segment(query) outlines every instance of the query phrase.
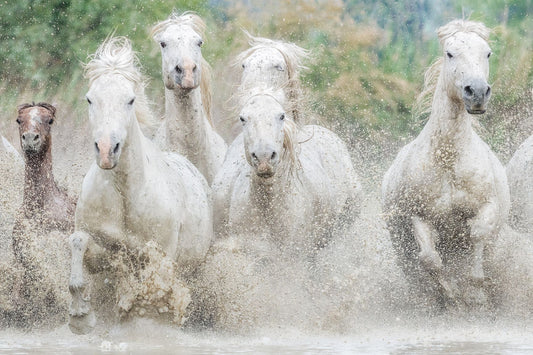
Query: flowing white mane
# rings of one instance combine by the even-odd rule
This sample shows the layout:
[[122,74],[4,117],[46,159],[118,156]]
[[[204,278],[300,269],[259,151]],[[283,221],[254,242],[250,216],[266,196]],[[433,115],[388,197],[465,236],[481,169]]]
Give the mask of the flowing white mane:
[[303,101],[304,97],[299,76],[300,71],[307,68],[303,65],[303,61],[309,57],[310,51],[300,47],[294,44],[280,41],[276,41],[266,38],[253,36],[248,32],[244,30],[249,40],[250,48],[244,51],[237,56],[233,64],[236,65],[241,65],[243,61],[259,50],[264,49],[275,49],[282,55],[287,66],[288,81],[286,85],[286,91],[290,101],[296,104],[291,108],[295,121],[299,121],[302,114]]
[[[190,27],[203,38],[205,37],[205,30],[206,26],[204,21],[199,16],[194,13],[187,11],[180,15],[174,12],[170,15],[168,19],[162,21],[153,26],[151,31],[151,35],[154,39],[161,33],[165,31],[172,26],[180,26],[184,25]],[[201,62],[202,76],[201,74],[200,86],[202,98],[202,102],[205,110],[206,116],[211,125],[213,125],[211,114],[211,93],[210,89],[211,83],[211,68],[208,62],[202,57]]]
[[145,89],[147,82],[140,70],[140,65],[137,57],[132,48],[131,41],[127,38],[122,36],[116,37],[111,36],[102,43],[94,54],[90,56],[89,62],[84,65],[85,72],[85,76],[89,81],[89,87],[98,78],[103,75],[112,74],[120,75],[127,79],[133,83],[136,96],[135,106],[137,121],[143,125],[150,126],[156,123],[150,108],[150,103],[145,94]]
[[[423,116],[430,112],[433,98],[438,79],[440,75],[443,63],[443,57],[439,57],[426,71],[424,77],[424,90],[418,95],[414,112],[417,117]],[[454,20],[444,26],[440,27],[437,32],[440,45],[443,47],[445,41],[459,32],[472,33],[479,35],[483,40],[488,41],[491,30],[482,23],[478,22],[463,20]]]

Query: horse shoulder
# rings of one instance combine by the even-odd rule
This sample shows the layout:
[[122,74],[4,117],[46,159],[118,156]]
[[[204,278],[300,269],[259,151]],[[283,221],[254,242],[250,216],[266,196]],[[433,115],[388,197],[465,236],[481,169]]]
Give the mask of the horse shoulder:
[[350,156],[346,146],[342,140],[333,132],[323,127],[315,125],[304,126],[298,138],[301,143],[300,146],[299,163],[301,168],[301,179],[306,180],[302,185],[307,186],[307,193],[313,196],[317,200],[322,202],[327,201],[333,212],[339,209],[336,207],[343,207],[347,203],[360,203],[361,197],[361,186]]
[[80,195],[76,204],[75,219],[75,230],[99,230],[106,224],[105,222],[111,223],[117,211],[120,196],[111,184],[103,176],[106,172],[102,171],[94,162],[83,180]]
[[213,224],[211,191],[204,177],[194,165],[184,157],[178,154],[172,153],[164,153],[164,161],[168,169],[164,175],[171,178],[168,185],[173,201],[169,202],[176,204],[177,208],[173,217],[176,221],[176,231],[178,251],[180,262],[186,262],[203,258],[207,252],[213,237]]
[[239,134],[228,148],[224,161],[221,168],[216,175],[212,185],[215,227],[216,233],[218,235],[225,232],[230,219],[231,214],[235,220],[235,213],[231,213],[231,211],[241,210],[244,206],[250,204],[250,197],[249,199],[251,169],[245,157],[243,137],[242,133]]

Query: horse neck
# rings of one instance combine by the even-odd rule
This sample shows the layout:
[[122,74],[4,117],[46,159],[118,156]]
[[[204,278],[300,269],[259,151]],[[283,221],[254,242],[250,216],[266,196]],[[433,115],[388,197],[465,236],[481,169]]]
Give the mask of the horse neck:
[[[200,87],[187,92],[179,88],[173,90],[165,89],[166,104],[165,104],[167,131],[167,141],[171,147],[176,142],[180,147],[182,153],[193,152],[197,154],[204,151],[208,148],[207,134],[208,130],[212,129],[207,119],[203,105],[202,100]],[[195,159],[188,157],[191,161]]]
[[457,147],[462,144],[466,143],[470,139],[472,132],[471,118],[465,109],[464,103],[460,100],[455,100],[448,95],[445,84],[442,72],[438,80],[433,100],[430,117],[425,129],[430,135],[433,141],[439,146],[444,142],[447,144],[452,144]]
[[50,140],[46,151],[35,154],[25,154],[25,159],[26,163],[25,168],[25,179],[23,200],[26,211],[30,212],[43,209],[48,196],[57,192],[58,190],[54,180],[52,165],[51,142]]
[[127,197],[131,191],[137,191],[144,181],[146,177],[146,173],[148,168],[147,163],[151,157],[147,151],[145,146],[144,137],[142,133],[138,121],[135,119],[128,129],[127,139],[123,147],[119,162],[115,168],[109,172],[114,180],[114,186],[121,192],[123,197]]

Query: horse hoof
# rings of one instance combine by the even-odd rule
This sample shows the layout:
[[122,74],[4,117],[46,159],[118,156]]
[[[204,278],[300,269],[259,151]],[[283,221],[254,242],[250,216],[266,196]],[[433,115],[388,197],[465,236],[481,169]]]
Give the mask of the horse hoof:
[[79,316],[69,316],[69,327],[72,333],[80,335],[91,333],[94,328],[96,324],[96,317],[93,311],[91,311],[85,315]]

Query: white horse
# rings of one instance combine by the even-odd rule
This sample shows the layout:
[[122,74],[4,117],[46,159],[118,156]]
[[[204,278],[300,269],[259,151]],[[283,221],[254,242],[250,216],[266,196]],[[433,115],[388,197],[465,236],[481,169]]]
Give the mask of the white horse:
[[482,23],[467,21],[455,20],[440,28],[438,34],[444,55],[426,72],[426,87],[428,94],[434,91],[429,120],[417,138],[402,149],[385,175],[382,187],[382,199],[383,209],[394,246],[407,276],[419,275],[429,281],[441,301],[456,299],[458,290],[455,283],[444,276],[444,267],[463,253],[471,264],[466,283],[475,287],[478,300],[484,304],[485,292],[478,286],[486,280],[484,261],[491,245],[508,216],[509,206],[509,192],[504,168],[492,151],[473,130],[471,114],[484,114],[492,90],[487,82],[491,50],[487,42],[490,31]]
[[155,41],[160,45],[162,57],[162,70],[165,87],[165,117],[157,138],[165,148],[182,154],[190,160],[200,171],[210,184],[221,166],[225,156],[227,146],[223,139],[215,130],[212,123],[210,109],[211,102],[210,85],[210,68],[207,62],[202,57],[201,49],[205,24],[196,14],[185,13],[180,16],[173,14],[166,20],[155,25],[152,30],[152,35]]
[[291,247],[309,253],[328,242],[333,227],[352,218],[358,213],[357,208],[361,200],[361,188],[346,147],[336,135],[323,127],[311,125],[300,128],[287,113],[291,110],[290,103],[285,103],[284,93],[279,90],[257,90],[248,94],[240,113],[240,120],[243,126],[243,131],[230,146],[223,166],[213,184],[215,223],[216,233],[222,236],[244,234],[267,235],[273,243],[284,249]]
[[506,168],[510,191],[511,201],[510,224],[515,228],[520,231],[529,233],[533,232],[533,205],[531,202],[533,198],[533,136],[531,136],[523,142],[510,160]]
[[172,153],[162,153],[141,132],[139,122],[150,122],[150,113],[144,91],[143,79],[129,40],[123,37],[106,39],[86,66],[86,76],[89,80],[89,90],[86,96],[89,106],[89,120],[91,125],[96,159],[84,179],[75,217],[75,231],[70,237],[72,256],[70,290],[73,298],[70,310],[70,328],[77,333],[86,333],[94,327],[95,317],[90,304],[90,292],[86,272],[97,270],[102,266],[90,262],[109,256],[119,248],[130,249],[140,247],[153,240],[183,268],[193,268],[204,259],[212,239],[212,213],[209,187],[200,172],[185,157]]
[[293,103],[295,107],[288,113],[296,123],[302,124],[302,118],[299,113],[301,112],[300,106],[304,103],[299,75],[301,70],[305,68],[302,63],[309,55],[309,51],[294,44],[259,37],[255,37],[244,31],[249,39],[250,48],[244,51],[237,56],[234,64],[242,66],[242,71],[241,82],[237,91],[237,96],[242,98],[246,96],[246,92],[252,88],[260,86],[278,88],[283,88],[284,93],[287,100]]

